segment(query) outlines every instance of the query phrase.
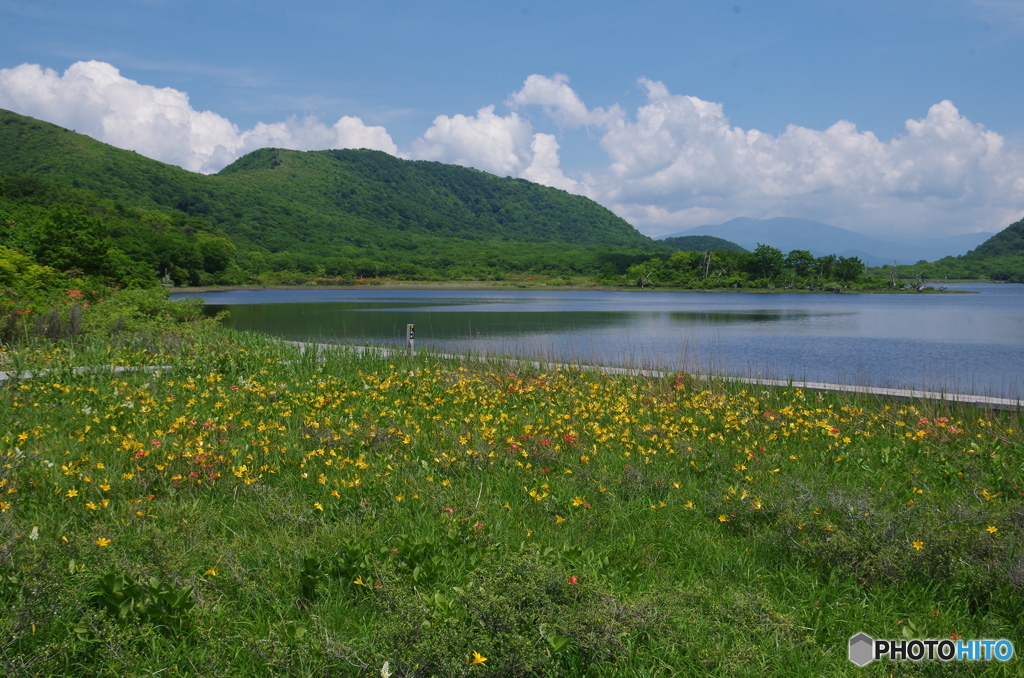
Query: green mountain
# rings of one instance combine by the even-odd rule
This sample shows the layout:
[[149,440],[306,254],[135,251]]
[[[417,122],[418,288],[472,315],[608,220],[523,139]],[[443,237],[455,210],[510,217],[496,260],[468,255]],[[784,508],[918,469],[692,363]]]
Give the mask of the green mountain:
[[501,178],[476,170],[434,162],[403,160],[375,150],[346,150],[303,152],[267,148],[244,156],[214,176],[197,174],[113,147],[65,129],[7,111],[0,111],[0,172],[22,181],[27,177],[93,194],[118,206],[160,212],[180,221],[183,216],[206,223],[213,233],[225,233],[237,247],[239,263],[248,267],[253,257],[264,257],[256,266],[331,274],[420,276],[475,269],[479,273],[528,271],[569,273],[595,269],[608,261],[607,253],[657,250],[655,243],[608,210],[586,198],[519,179]]
[[695,235],[693,236],[676,236],[659,239],[657,243],[682,251],[715,251],[748,252],[749,250],[735,243],[725,239],[707,235]]
[[1012,224],[987,240],[972,251],[957,257],[947,257],[931,263],[913,267],[914,272],[930,278],[942,278],[965,279],[987,278],[1000,281],[1024,283],[1024,219]]
[[990,238],[969,253],[958,258],[965,260],[979,260],[984,258],[1017,257],[1024,255],[1024,219],[1013,224]]

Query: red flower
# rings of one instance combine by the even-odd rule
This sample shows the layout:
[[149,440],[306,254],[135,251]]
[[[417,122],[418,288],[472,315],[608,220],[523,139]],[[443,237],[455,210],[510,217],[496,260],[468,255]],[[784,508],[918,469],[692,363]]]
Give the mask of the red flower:
[[577,585],[578,583],[578,576],[574,574],[569,577],[568,584],[571,585]]

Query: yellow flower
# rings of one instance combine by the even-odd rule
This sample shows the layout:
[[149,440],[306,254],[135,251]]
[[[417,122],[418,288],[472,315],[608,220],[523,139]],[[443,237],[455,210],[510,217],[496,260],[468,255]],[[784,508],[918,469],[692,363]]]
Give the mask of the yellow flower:
[[217,568],[218,567],[214,566],[210,568],[205,572],[205,575],[214,577],[218,575]]
[[993,534],[998,531],[998,528],[994,526],[990,526],[985,529],[990,533],[994,533]]
[[695,504],[691,499],[684,504],[683,505],[684,508],[691,509],[695,508]]
[[323,507],[321,503],[315,501],[314,505],[314,509],[316,510],[323,511]]
[[727,516],[724,514],[723,514],[719,516],[718,519],[721,522],[726,522],[729,520]]
[[560,524],[562,522],[567,520],[559,515],[554,516],[556,520],[556,524]]
[[576,496],[572,501],[572,505],[575,506],[573,507],[582,505],[586,503],[584,499],[578,496]]
[[395,497],[394,497],[397,502],[401,502],[404,498],[404,496],[402,495],[395,495]]
[[104,547],[110,544],[111,540],[107,538],[100,537],[95,542],[98,547]]
[[365,584],[361,578],[361,575],[354,580],[353,579],[353,583],[361,586],[365,586]]
[[483,656],[478,651],[473,651],[472,656],[471,665],[482,664],[487,661],[488,658]]
[[920,550],[923,548],[924,542],[922,541],[915,541],[912,543],[912,547],[916,550]]
[[77,496],[78,494],[78,490],[74,489],[69,489],[66,495],[68,498],[72,498]]

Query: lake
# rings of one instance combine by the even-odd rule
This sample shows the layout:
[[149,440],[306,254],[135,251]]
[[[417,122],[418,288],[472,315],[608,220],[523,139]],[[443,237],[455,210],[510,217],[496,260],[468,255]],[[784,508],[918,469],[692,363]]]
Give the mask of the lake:
[[513,291],[344,289],[245,290],[198,294],[175,294],[172,298],[203,297],[210,313],[228,309],[227,327],[263,332],[293,340],[368,344],[403,345],[406,323],[416,324],[416,347],[435,351],[510,354],[584,363],[650,367],[705,373],[949,391],[1024,399],[1024,285],[950,285],[972,294],[774,294],[647,291]]

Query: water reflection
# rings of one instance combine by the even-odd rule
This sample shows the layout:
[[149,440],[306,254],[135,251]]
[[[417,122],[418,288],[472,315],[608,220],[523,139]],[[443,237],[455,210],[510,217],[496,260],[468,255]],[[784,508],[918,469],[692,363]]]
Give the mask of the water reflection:
[[770,323],[804,321],[811,317],[811,313],[806,311],[792,310],[762,310],[750,312],[713,312],[709,311],[697,312],[674,312],[667,314],[673,321],[682,325],[709,324],[748,323]]
[[1024,398],[1024,285],[978,286],[979,295],[856,295],[649,293],[616,292],[335,290],[253,290],[206,295],[210,312],[229,310],[228,327],[265,332],[296,340],[401,344],[407,322],[416,324],[418,346],[436,350],[541,356],[559,360],[638,365],[742,375],[961,391]]

